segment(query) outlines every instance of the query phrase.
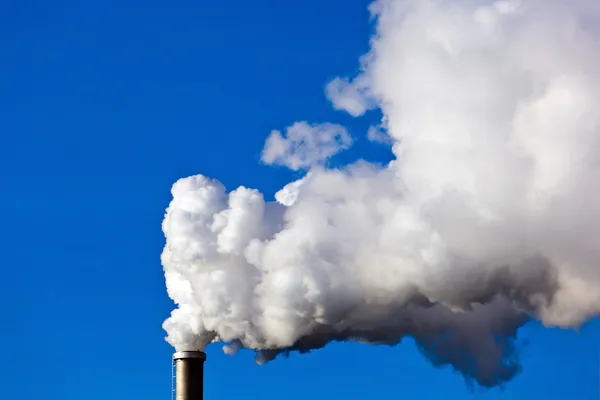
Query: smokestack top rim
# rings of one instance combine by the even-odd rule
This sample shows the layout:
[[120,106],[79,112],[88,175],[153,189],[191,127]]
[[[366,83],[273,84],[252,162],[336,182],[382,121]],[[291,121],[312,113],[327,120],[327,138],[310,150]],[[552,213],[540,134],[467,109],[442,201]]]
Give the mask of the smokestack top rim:
[[204,361],[206,360],[206,355],[204,352],[200,351],[178,351],[173,354],[173,360],[184,359],[200,359]]

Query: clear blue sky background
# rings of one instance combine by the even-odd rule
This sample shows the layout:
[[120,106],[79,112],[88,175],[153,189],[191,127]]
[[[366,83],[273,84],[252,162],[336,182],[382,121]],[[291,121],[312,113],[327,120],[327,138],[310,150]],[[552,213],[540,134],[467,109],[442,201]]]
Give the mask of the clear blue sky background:
[[[160,225],[173,181],[198,172],[218,178],[231,189],[241,184],[259,188],[269,196],[294,177],[292,173],[259,165],[259,155],[264,139],[271,129],[281,129],[297,120],[344,123],[359,142],[339,163],[361,154],[372,161],[389,158],[388,150],[364,140],[369,117],[358,121],[331,109],[322,92],[330,78],[355,72],[358,56],[368,49],[369,26],[366,0],[307,0],[293,2],[277,0],[180,1],[132,0],[57,0],[50,2],[27,0],[3,0],[0,15],[0,240],[2,253],[0,371],[0,399],[171,399],[171,351],[160,325],[173,306],[166,294],[159,257],[164,241]],[[374,398],[465,399],[596,399],[598,388],[598,344],[600,323],[590,323],[578,333],[544,329],[533,323],[522,333],[524,372],[504,389],[471,394],[461,378],[447,369],[435,370],[418,354],[410,340],[395,348],[340,343],[311,354],[282,359],[262,367],[254,365],[250,351],[229,358],[216,346],[207,348],[206,399],[370,399]]]

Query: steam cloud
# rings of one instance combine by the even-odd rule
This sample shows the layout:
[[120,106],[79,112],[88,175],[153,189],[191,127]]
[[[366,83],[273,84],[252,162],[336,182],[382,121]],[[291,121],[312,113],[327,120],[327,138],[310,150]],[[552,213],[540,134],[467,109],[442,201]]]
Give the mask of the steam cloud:
[[289,168],[295,171],[313,166],[318,163],[322,163],[335,154],[350,147],[352,139],[344,127],[329,123],[310,125],[305,122],[298,122],[287,129],[286,138],[277,130],[272,131],[265,144],[261,159],[265,164],[278,164]]
[[336,340],[354,340],[376,344],[394,344],[412,335],[422,351],[435,365],[448,365],[487,387],[508,381],[520,370],[513,342],[519,327],[531,318],[550,326],[575,327],[600,313],[600,203],[595,196],[600,190],[600,2],[594,0],[462,1],[422,0],[377,0],[369,7],[377,22],[369,53],[361,59],[361,74],[352,78],[336,78],[325,90],[334,107],[357,117],[376,107],[385,115],[380,126],[371,128],[370,139],[390,143],[396,159],[384,168],[361,161],[339,169],[327,169],[322,162],[352,143],[343,126],[296,123],[284,135],[273,132],[263,152],[263,161],[308,171],[300,181],[290,183],[276,195],[277,202],[266,202],[260,192],[242,187],[229,193],[219,182],[199,175],[179,180],[172,188],[173,197],[162,226],[168,242],[162,255],[168,293],[179,306],[164,323],[169,343],[181,350],[202,348],[212,341],[226,341],[228,353],[242,347],[257,350],[257,361],[264,362],[290,350],[309,351]]

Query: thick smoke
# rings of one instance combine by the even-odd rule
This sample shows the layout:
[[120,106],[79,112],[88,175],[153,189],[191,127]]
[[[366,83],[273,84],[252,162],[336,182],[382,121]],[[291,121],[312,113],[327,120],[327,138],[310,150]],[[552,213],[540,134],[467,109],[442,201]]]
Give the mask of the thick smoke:
[[488,387],[509,380],[520,369],[513,345],[518,328],[531,318],[550,326],[575,327],[600,313],[600,202],[595,199],[600,190],[600,4],[597,0],[462,1],[422,0],[378,0],[370,6],[377,25],[369,53],[362,58],[359,76],[336,78],[325,89],[334,107],[357,117],[376,107],[385,117],[369,134],[372,140],[392,144],[395,160],[383,168],[362,161],[341,169],[327,169],[322,162],[352,143],[345,129],[336,125],[295,124],[284,135],[274,131],[263,153],[263,161],[309,171],[303,178],[284,187],[273,202],[266,202],[260,192],[242,187],[229,193],[220,183],[200,175],[181,179],[172,187],[173,198],[162,226],[168,241],[162,256],[169,295],[179,306],[164,323],[169,342],[178,349],[202,348],[211,341],[226,341],[228,353],[242,347],[257,350],[257,361],[264,362],[291,350],[306,352],[338,339],[393,345],[410,335],[434,365],[451,365],[468,378]]

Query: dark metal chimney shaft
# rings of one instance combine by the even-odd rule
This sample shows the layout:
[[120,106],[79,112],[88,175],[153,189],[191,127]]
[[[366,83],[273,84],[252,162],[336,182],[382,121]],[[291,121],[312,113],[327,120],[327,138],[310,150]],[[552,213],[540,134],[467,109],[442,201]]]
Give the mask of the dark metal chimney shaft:
[[175,363],[176,375],[176,386],[175,390],[176,394],[176,400],[203,400],[203,366],[206,359],[206,353],[199,351],[181,351],[174,353],[173,358]]

